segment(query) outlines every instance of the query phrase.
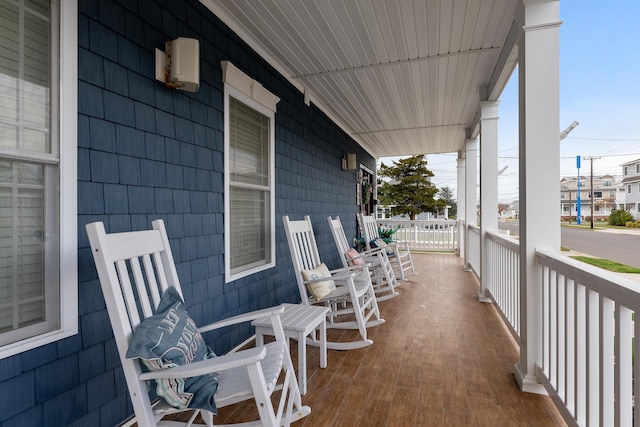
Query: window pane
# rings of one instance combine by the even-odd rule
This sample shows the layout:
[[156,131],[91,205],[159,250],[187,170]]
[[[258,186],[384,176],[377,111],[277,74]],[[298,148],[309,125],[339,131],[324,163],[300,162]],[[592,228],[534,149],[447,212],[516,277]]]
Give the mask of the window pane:
[[46,0],[0,0],[0,147],[15,150],[22,161],[0,157],[0,349],[9,353],[23,340],[60,328],[60,216],[59,212],[60,182],[59,164],[44,164],[35,160],[34,153],[58,154],[59,97],[58,84],[60,78],[59,67],[59,2]]
[[20,162],[2,161],[0,165],[0,333],[16,329],[45,320],[44,299],[44,170],[44,166]]
[[230,128],[230,176],[232,181],[263,186],[269,186],[269,139],[270,135],[269,126],[269,118],[230,96],[229,102]]
[[51,153],[50,134],[50,109],[51,103],[50,62],[50,38],[49,1],[34,0],[27,2],[27,6],[20,7],[6,0],[0,0],[0,146],[9,148],[41,153]]
[[231,227],[231,267],[233,271],[240,267],[255,266],[267,263],[270,258],[270,244],[268,240],[270,224],[271,223],[269,202],[270,198],[269,193],[264,191],[252,190],[231,187],[231,195],[230,218],[232,218]]

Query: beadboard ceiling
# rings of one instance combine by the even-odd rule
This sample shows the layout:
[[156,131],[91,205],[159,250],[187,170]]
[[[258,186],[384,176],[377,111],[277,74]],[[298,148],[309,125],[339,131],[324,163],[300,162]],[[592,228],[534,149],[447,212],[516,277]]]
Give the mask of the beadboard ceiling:
[[516,65],[517,55],[514,45],[518,31],[513,19],[519,0],[200,0],[205,5],[302,92],[306,99],[320,108],[375,157],[452,152],[463,150],[465,138],[477,136],[480,100],[496,100]]

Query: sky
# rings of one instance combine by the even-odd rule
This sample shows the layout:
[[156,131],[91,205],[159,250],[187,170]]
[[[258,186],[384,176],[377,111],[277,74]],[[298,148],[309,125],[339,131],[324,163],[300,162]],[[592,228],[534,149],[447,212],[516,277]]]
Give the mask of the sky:
[[[589,157],[593,157],[594,175],[622,175],[621,164],[640,158],[640,26],[637,21],[640,16],[640,0],[621,0],[609,2],[590,0],[560,0],[560,17],[563,22],[560,28],[560,132],[576,120],[579,124],[560,144],[560,176],[577,176],[576,156],[582,156],[580,177],[591,174]],[[508,167],[498,178],[498,201],[507,203],[518,199],[518,156],[517,69],[501,95],[499,108],[498,153],[498,167]],[[456,153],[427,155],[428,167],[435,175],[432,180],[438,188],[449,186],[457,196]],[[388,164],[397,157],[379,159]]]

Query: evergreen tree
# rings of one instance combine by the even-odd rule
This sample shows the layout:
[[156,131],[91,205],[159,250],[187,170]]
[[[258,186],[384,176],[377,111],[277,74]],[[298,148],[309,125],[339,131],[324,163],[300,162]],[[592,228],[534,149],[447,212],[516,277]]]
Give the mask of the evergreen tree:
[[453,194],[453,190],[450,187],[446,186],[439,189],[438,193],[439,199],[443,200],[446,204],[446,205],[450,206],[448,213],[450,218],[457,218],[457,201]]
[[411,220],[415,220],[416,215],[423,212],[435,212],[438,208],[446,206],[445,200],[437,200],[433,197],[439,192],[436,187],[429,179],[435,175],[427,167],[427,160],[425,155],[417,155],[392,162],[391,167],[382,163],[378,172],[378,176],[390,178],[389,182],[383,180],[378,192],[380,204],[391,207],[391,215],[408,215]]

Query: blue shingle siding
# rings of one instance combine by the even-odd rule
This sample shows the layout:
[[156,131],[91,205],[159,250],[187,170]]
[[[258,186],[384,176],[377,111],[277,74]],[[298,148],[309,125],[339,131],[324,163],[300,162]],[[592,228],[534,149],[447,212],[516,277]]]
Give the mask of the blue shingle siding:
[[126,68],[118,64],[111,61],[105,60],[103,68],[104,70],[104,86],[107,90],[126,96],[130,96],[135,99],[135,98],[129,91],[127,72]]
[[[356,152],[358,161],[375,170],[375,161],[313,105],[305,106],[302,95],[196,0],[173,2],[150,0],[88,0],[79,3],[78,136],[78,215],[79,335],[0,361],[0,426],[112,426],[130,417],[132,410],[84,226],[91,221],[104,221],[108,232],[148,229],[152,219],[164,218],[190,313],[199,323],[299,299],[281,218],[285,214],[295,220],[311,215],[322,259],[334,268],[340,263],[325,217],[340,215],[349,239],[355,237],[357,209],[355,171],[341,171],[341,155]],[[220,60],[229,60],[280,98],[275,119],[276,267],[229,283],[224,283],[224,164],[223,89]],[[201,49],[201,88],[196,94],[170,90],[155,80],[154,48],[164,49],[164,42],[180,36],[199,38]],[[224,353],[253,334],[249,325],[207,333],[205,337],[216,352]]]
[[24,411],[27,411],[36,405],[36,395],[34,375],[34,370],[27,372],[20,376],[11,378],[0,383],[0,415],[3,420],[8,420]]
[[[57,426],[67,426],[76,420],[86,415],[88,411],[88,407],[87,403],[89,392],[88,394],[86,384],[82,384],[77,387],[60,394],[49,400],[43,406],[43,417],[46,425]],[[93,392],[101,392],[95,390]]]
[[13,356],[0,360],[0,382],[1,382],[19,375],[22,371],[21,366],[21,360],[20,356]]
[[[47,425],[43,421],[43,413],[42,406],[33,406],[27,410],[18,414],[14,417],[10,418],[6,421],[1,424],[4,427],[19,427],[30,426]],[[13,395],[10,397],[15,398]]]
[[36,402],[41,403],[51,399],[60,394],[77,386],[79,377],[78,354],[73,354],[38,367],[35,371],[35,380]]

